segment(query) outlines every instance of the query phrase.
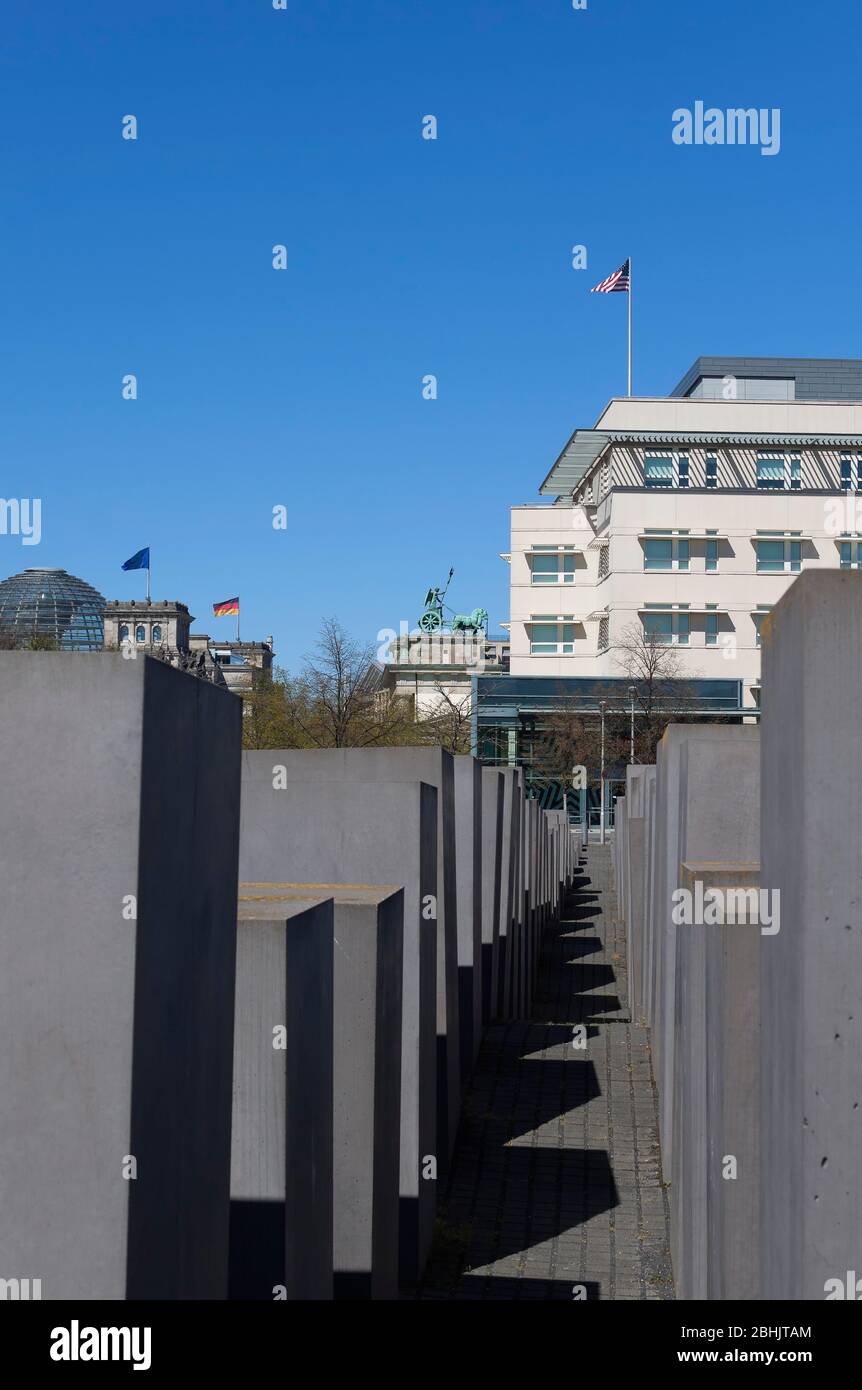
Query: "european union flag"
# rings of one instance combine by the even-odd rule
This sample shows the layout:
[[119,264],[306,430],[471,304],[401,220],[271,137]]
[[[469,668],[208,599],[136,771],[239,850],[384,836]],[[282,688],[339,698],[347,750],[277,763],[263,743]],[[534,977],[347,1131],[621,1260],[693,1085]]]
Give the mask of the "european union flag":
[[150,552],[149,547],[145,547],[135,554],[122,565],[122,569],[126,571],[140,569],[150,569]]

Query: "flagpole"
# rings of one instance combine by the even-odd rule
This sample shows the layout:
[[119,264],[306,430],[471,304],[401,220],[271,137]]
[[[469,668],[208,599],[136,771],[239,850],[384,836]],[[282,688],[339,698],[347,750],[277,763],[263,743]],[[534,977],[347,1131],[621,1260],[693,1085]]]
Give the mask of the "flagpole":
[[240,641],[240,606],[238,602],[237,609],[237,643],[241,642]]
[[629,261],[628,311],[628,396],[631,397],[632,393],[632,295],[633,291],[632,268],[632,259],[630,256]]
[[147,572],[147,602],[151,603],[151,566],[148,559]]

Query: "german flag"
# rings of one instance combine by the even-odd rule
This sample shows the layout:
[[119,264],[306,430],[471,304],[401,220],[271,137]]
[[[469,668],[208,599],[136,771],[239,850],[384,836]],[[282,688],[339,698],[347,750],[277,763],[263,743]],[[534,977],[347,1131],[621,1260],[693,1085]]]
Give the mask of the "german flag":
[[238,596],[229,600],[213,604],[213,615],[217,617],[231,615],[239,615],[240,609],[240,601]]

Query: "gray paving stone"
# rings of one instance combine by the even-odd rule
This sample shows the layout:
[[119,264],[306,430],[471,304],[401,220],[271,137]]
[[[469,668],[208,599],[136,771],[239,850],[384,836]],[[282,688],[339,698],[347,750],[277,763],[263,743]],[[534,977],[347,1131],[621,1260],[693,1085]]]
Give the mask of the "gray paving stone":
[[[545,932],[531,1016],[493,1023],[486,1031],[471,1084],[465,1095],[458,1142],[441,1211],[441,1229],[419,1298],[572,1300],[572,1284],[585,1284],[588,1299],[672,1300],[667,1199],[660,1178],[661,1159],[649,1029],[629,1022],[625,927],[618,916],[611,875],[610,847],[590,846],[577,889],[570,893],[559,923],[551,922]],[[574,1025],[589,1025],[586,1049],[572,1049]],[[458,1235],[468,1230],[459,1253]]]

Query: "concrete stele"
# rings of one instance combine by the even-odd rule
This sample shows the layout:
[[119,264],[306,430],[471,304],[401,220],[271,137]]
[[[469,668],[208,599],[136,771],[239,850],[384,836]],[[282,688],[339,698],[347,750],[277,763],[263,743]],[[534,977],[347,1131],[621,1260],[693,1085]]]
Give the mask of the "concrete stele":
[[114,653],[2,652],[0,658],[2,782],[0,786],[0,1243],[4,1277],[40,1277],[43,1300],[223,1299],[227,1296],[231,1094],[241,703],[228,693],[147,656],[128,661]]

